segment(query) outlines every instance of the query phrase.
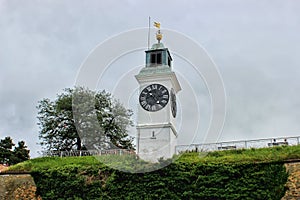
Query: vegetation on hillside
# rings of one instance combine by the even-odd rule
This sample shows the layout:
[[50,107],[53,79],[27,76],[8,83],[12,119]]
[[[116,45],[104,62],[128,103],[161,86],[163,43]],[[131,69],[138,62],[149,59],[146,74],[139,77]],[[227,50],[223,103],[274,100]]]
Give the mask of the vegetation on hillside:
[[280,146],[269,148],[262,148],[240,149],[232,150],[216,151],[205,153],[207,152],[199,152],[201,153],[194,152],[182,154],[178,160],[180,162],[194,162],[217,163],[248,163],[271,162],[280,162],[289,160],[300,159],[300,145],[295,146]]
[[[173,162],[178,163],[187,163],[191,164],[201,162],[199,163],[222,164],[238,164],[261,163],[283,162],[284,161],[296,159],[300,159],[300,145],[296,146],[281,146],[269,148],[249,149],[242,149],[221,151],[207,152],[209,153],[201,152],[193,152],[185,153],[178,155],[174,157]],[[10,170],[23,171],[41,170],[45,169],[54,168],[58,167],[62,165],[67,165],[74,164],[84,166],[91,166],[91,165],[100,167],[106,165],[112,168],[118,168],[118,166],[123,166],[123,168],[129,167],[130,168],[136,168],[140,165],[154,165],[141,160],[137,161],[135,156],[131,155],[125,155],[121,157],[116,155],[105,155],[107,156],[93,157],[88,156],[84,157],[46,157],[38,158],[26,161],[10,167]],[[163,161],[162,161],[156,165],[161,165]],[[130,171],[129,169],[124,171]]]
[[41,170],[58,167],[62,165],[71,165],[73,164],[83,166],[97,166],[99,167],[106,166],[128,172],[132,171],[136,172],[140,171],[143,172],[146,168],[148,172],[160,168],[169,164],[170,162],[191,164],[196,163],[223,164],[238,164],[261,163],[283,162],[284,161],[296,159],[300,159],[300,145],[298,146],[282,146],[269,148],[251,149],[244,149],[220,151],[216,151],[207,153],[203,152],[190,152],[175,156],[173,160],[162,160],[156,164],[148,163],[142,160],[137,160],[135,155],[125,155],[121,156],[115,155],[105,155],[97,157],[92,157],[88,156],[84,157],[45,157],[29,160],[10,167],[10,170],[15,171],[26,171]]
[[282,164],[269,163],[253,164],[213,164],[197,163],[191,164],[177,163],[168,166],[159,170],[148,173],[141,173],[135,174],[122,172],[103,166],[83,166],[74,164],[41,170],[31,171],[37,186],[37,195],[41,195],[42,199],[144,199],[270,199],[274,200],[279,199],[283,196],[285,191],[284,186],[287,179],[287,175],[285,169]]
[[[77,157],[51,158],[47,157],[30,160],[11,167],[10,170],[22,170],[31,171],[37,186],[37,193],[44,199],[161,199],[270,199],[274,200],[279,199],[284,195],[287,176],[286,170],[283,165],[283,160],[300,159],[300,146],[283,146],[279,147],[258,149],[220,151],[212,152],[206,154],[193,152],[180,155],[178,159],[168,166],[155,171],[144,173],[128,173],[116,170],[100,162],[94,157]],[[138,163],[145,164],[144,160],[137,162],[133,156],[126,158],[127,165],[119,161],[119,165],[123,164],[125,169],[130,167],[134,168],[141,167]],[[117,160],[121,161],[121,157],[110,155],[105,159]],[[116,165],[112,161],[111,165]],[[159,163],[155,165],[160,165],[163,163]]]

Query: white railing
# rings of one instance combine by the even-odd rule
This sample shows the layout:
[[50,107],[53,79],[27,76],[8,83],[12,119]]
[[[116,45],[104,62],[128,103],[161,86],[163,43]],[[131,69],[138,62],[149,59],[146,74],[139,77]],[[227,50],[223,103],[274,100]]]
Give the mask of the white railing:
[[120,149],[111,149],[109,150],[79,150],[61,151],[43,151],[42,154],[43,157],[67,157],[76,156],[80,157],[83,156],[87,156],[112,155],[125,155],[134,154],[136,153],[132,150]]
[[289,145],[299,145],[300,137],[300,136],[296,136],[292,137],[288,137],[272,138],[264,139],[248,140],[232,141],[226,142],[212,143],[198,144],[184,145],[180,145],[176,146],[176,152],[177,154],[181,152],[190,151],[199,151],[206,152],[219,150],[238,149],[260,148],[276,146]]
[[[271,138],[265,139],[247,140],[233,141],[214,143],[195,144],[185,145],[177,145],[175,148],[177,154],[184,152],[190,151],[205,152],[220,150],[237,149],[241,149],[260,148],[277,146],[288,145],[292,146],[300,144],[300,136],[296,136],[292,137],[287,137]],[[117,155],[128,155],[130,154],[135,156],[136,152],[132,150],[122,149],[111,149],[109,150],[82,150],[60,151],[43,151],[41,156],[59,157],[82,156]]]

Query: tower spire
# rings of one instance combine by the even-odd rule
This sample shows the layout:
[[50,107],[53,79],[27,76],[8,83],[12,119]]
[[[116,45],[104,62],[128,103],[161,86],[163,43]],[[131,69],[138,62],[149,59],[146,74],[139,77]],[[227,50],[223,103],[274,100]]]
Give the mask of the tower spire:
[[160,30],[160,23],[158,22],[154,22],[154,26],[158,29],[156,33],[156,38],[158,42],[159,44],[162,38],[162,34]]

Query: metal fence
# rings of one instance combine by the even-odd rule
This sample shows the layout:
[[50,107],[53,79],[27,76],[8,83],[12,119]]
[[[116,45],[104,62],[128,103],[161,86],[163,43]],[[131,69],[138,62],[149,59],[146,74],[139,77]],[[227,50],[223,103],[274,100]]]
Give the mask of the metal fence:
[[[231,141],[227,142],[211,143],[199,144],[181,145],[177,145],[175,148],[176,153],[178,154],[182,152],[192,151],[205,152],[220,150],[239,149],[261,148],[268,147],[288,145],[291,146],[300,144],[300,136],[295,136],[293,137],[289,137],[271,138],[265,139],[249,140]],[[133,150],[119,149],[111,149],[109,150],[82,150],[60,151],[46,151],[42,152],[42,156],[55,157],[83,156],[116,155],[134,155],[137,153]]]
[[296,136],[294,137],[290,137],[270,138],[266,139],[248,140],[232,141],[226,142],[212,143],[198,144],[184,145],[180,145],[176,146],[176,152],[177,154],[182,152],[191,151],[199,151],[206,152],[220,150],[237,149],[241,149],[260,148],[277,146],[290,145],[299,145],[300,137],[300,136]]
[[111,149],[109,150],[79,150],[61,151],[43,151],[42,154],[43,157],[67,157],[76,156],[80,157],[83,156],[87,156],[112,155],[131,155],[136,153],[132,150],[120,149]]

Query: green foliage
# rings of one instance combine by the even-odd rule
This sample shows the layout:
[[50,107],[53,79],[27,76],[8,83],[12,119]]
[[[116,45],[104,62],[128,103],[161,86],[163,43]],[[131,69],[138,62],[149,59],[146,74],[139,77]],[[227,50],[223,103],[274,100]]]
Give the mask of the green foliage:
[[174,163],[166,167],[159,170],[147,173],[127,173],[112,169],[100,164],[96,165],[81,165],[77,163],[59,166],[57,164],[47,170],[46,166],[31,171],[38,189],[37,192],[44,200],[55,199],[270,199],[274,200],[279,199],[285,194],[284,185],[287,179],[287,175],[285,169],[282,164],[276,163],[244,164],[209,164],[200,162],[195,164],[187,163]]
[[[205,199],[210,200],[221,199],[266,199],[279,200],[285,194],[285,185],[288,175],[282,161],[300,157],[300,146],[292,146],[288,147],[278,147],[262,149],[236,150],[212,152],[205,156],[198,153],[186,153],[182,155],[173,163],[165,167],[155,171],[144,173],[128,173],[114,169],[115,168],[130,171],[133,169],[142,171],[144,167],[151,169],[157,169],[169,163],[162,160],[157,164],[146,163],[145,161],[138,160],[132,155],[117,156],[110,155],[98,157],[87,157],[41,158],[30,160],[10,167],[10,170],[27,170],[31,171],[38,189],[38,193],[45,199],[141,199]],[[109,167],[103,164],[103,163],[110,163]]]
[[191,163],[195,162],[214,163],[246,163],[269,162],[278,162],[286,160],[296,159],[300,159],[300,145],[296,146],[281,146],[269,148],[247,149],[228,150],[222,151],[217,151],[206,153],[201,153],[203,152],[198,153],[194,152],[188,153],[183,153],[180,158],[177,162],[186,162]]
[[100,167],[105,166],[94,158],[96,157],[89,156],[85,156],[83,157],[61,157],[63,158],[57,157],[45,157],[37,158],[25,161],[26,162],[19,163],[10,167],[9,170],[12,171],[37,171],[41,170],[42,171],[44,170],[57,168],[61,166],[77,165],[80,166],[84,167],[93,166]]
[[12,159],[10,164],[14,164],[22,162],[28,160],[30,158],[29,153],[30,152],[27,148],[27,146],[26,146],[24,141],[20,141],[19,143],[18,141],[18,146],[15,147],[13,151],[13,154]]
[[0,163],[3,164],[7,164],[10,162],[13,152],[12,154],[12,149],[14,145],[12,139],[9,137],[5,137],[4,139],[0,140]]
[[[102,196],[102,184],[100,176],[96,177],[98,171],[87,168],[83,168],[79,165],[69,165],[65,166],[56,168],[51,168],[47,170],[39,171],[33,171],[32,174],[38,187],[37,194],[42,196],[42,199],[96,199],[99,195]],[[90,177],[88,177],[84,174],[89,173]]]
[[5,164],[12,165],[17,163],[22,162],[29,159],[29,151],[26,146],[24,141],[19,141],[17,146],[13,149],[13,148],[15,145],[10,137],[5,137],[4,139],[0,140],[0,164]]
[[44,99],[40,101],[37,107],[38,109],[38,124],[41,128],[39,136],[41,140],[41,144],[45,150],[55,150],[68,151],[74,149],[80,150],[85,148],[92,149],[98,148],[99,149],[105,148],[106,149],[118,147],[118,148],[129,149],[134,149],[132,142],[133,138],[128,135],[127,129],[132,123],[130,119],[132,112],[124,107],[120,102],[116,100],[108,93],[104,91],[100,92],[96,92],[83,88],[78,88],[72,89],[66,88],[64,92],[58,95],[56,100]]

